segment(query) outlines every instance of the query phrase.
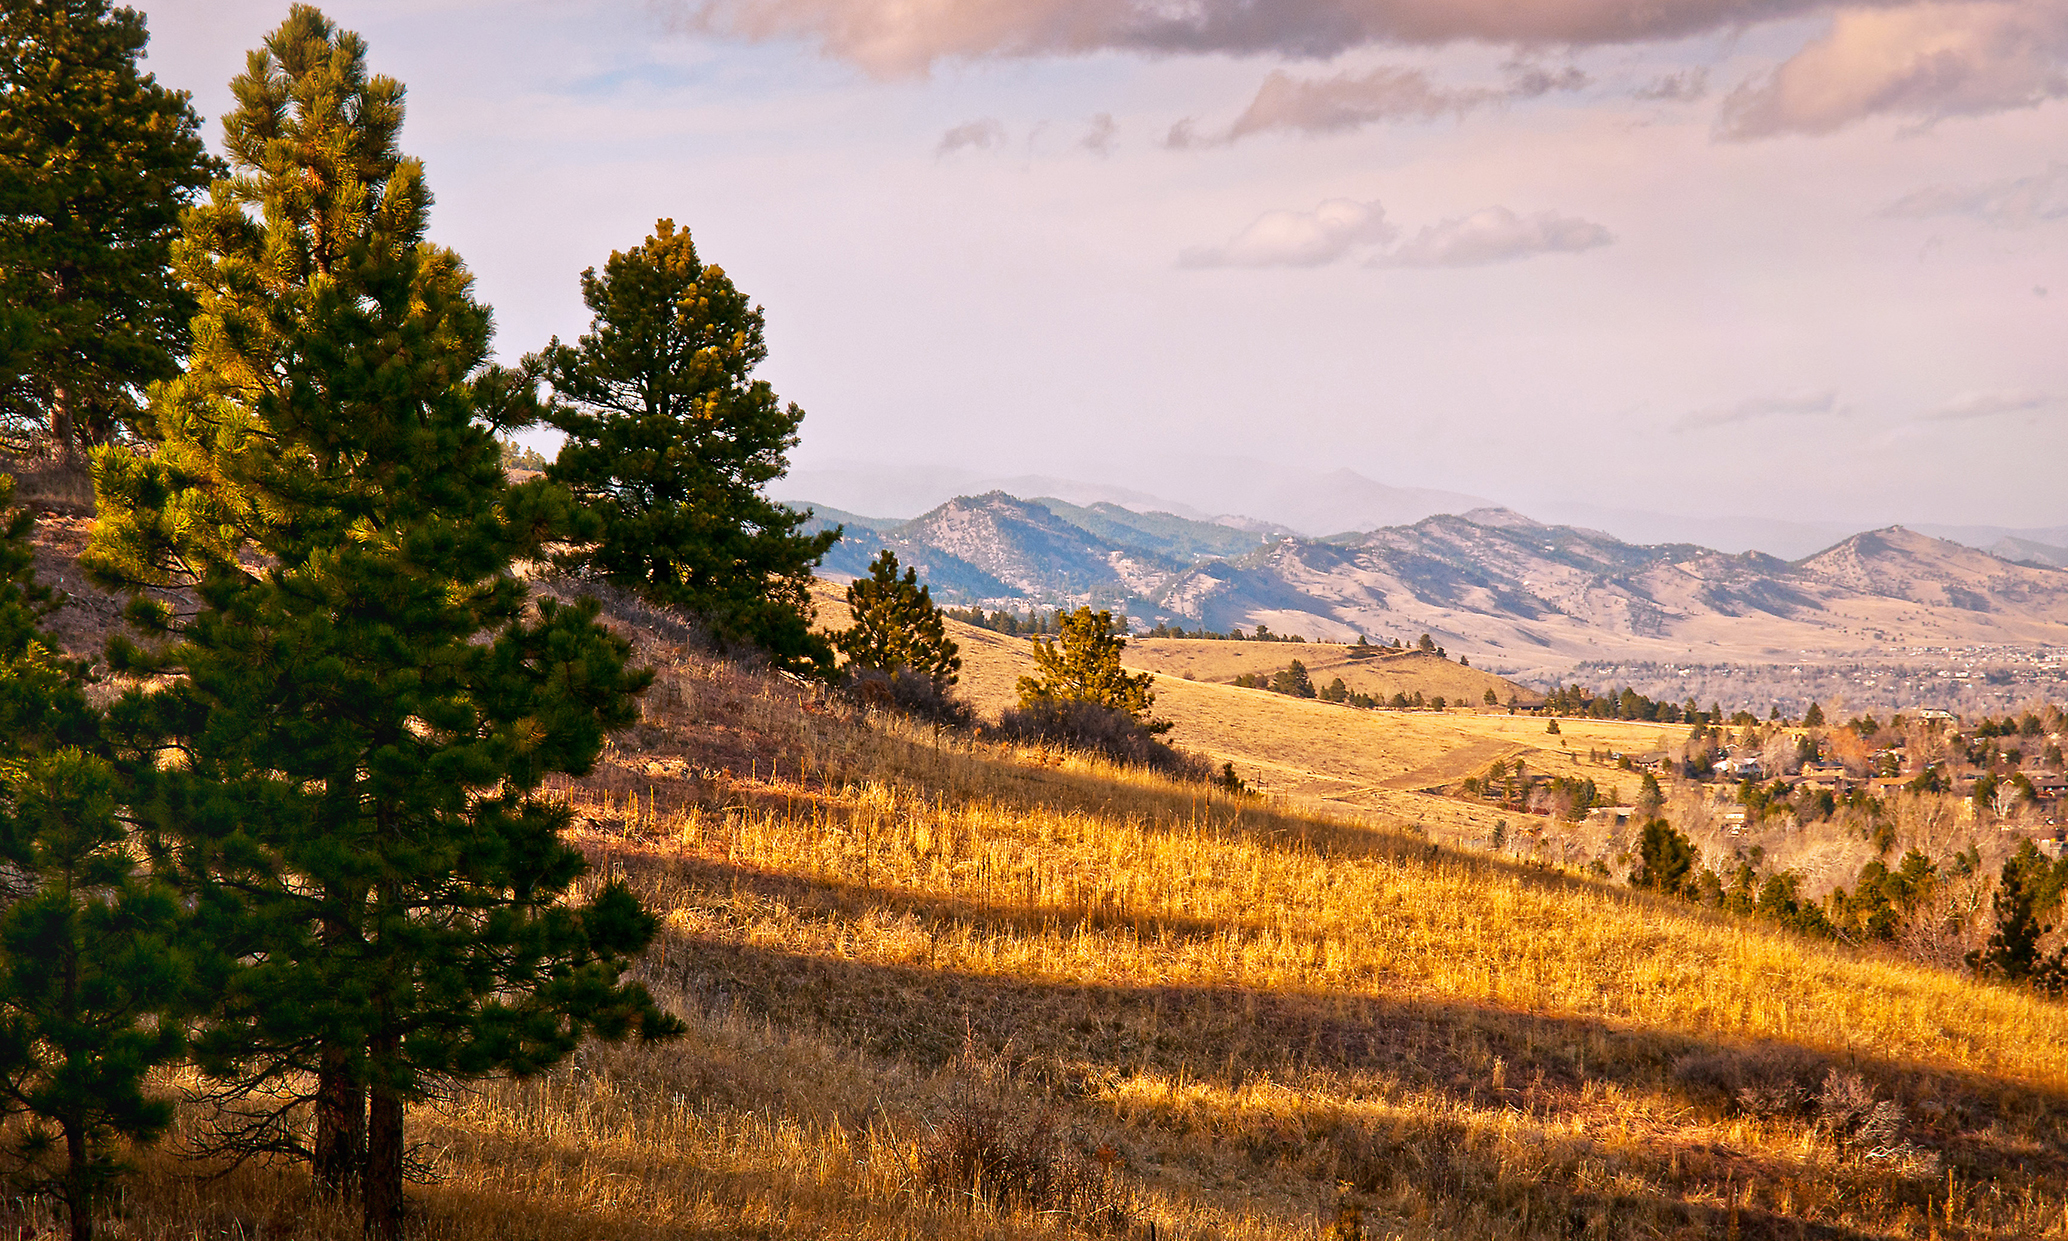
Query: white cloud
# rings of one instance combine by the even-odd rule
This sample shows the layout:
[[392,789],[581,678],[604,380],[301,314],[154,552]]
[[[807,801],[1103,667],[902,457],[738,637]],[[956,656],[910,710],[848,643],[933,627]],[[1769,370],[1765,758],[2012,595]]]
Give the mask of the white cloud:
[[1215,267],[1318,266],[1337,260],[1356,246],[1388,242],[1396,234],[1379,203],[1331,198],[1310,211],[1277,210],[1265,213],[1222,246],[1187,249],[1180,257],[1182,267]]
[[1006,134],[1002,123],[994,118],[982,118],[951,128],[944,133],[935,153],[942,156],[967,148],[986,150],[1006,143]]
[[1461,267],[1506,262],[1546,253],[1578,252],[1611,244],[1615,238],[1604,226],[1581,218],[1547,210],[1522,217],[1506,207],[1497,205],[1422,228],[1415,237],[1393,250],[1372,260],[1374,265],[1392,267]]
[[1919,219],[1943,216],[1968,216],[1999,227],[2020,228],[2068,216],[2068,163],[2054,163],[2044,173],[1970,186],[1931,185],[1903,197],[1882,210],[1882,217]]
[[1921,417],[1928,421],[1963,421],[2011,414],[2035,412],[2055,406],[2059,399],[2048,393],[2017,390],[1976,392],[1963,394]]
[[1678,430],[1696,430],[1776,417],[1840,416],[1847,412],[1838,403],[1834,389],[1785,395],[1748,398],[1733,404],[1692,411],[1682,416],[1675,425]]
[[1889,114],[1928,123],[1955,116],[1984,114],[2031,106],[2068,92],[2068,0],[1980,0],[1964,3],[1924,3],[1898,7],[1841,9],[1827,32],[1765,76],[1742,84],[1722,102],[1717,135],[1729,139],[1752,139],[1788,133],[1822,134],[1874,115]]

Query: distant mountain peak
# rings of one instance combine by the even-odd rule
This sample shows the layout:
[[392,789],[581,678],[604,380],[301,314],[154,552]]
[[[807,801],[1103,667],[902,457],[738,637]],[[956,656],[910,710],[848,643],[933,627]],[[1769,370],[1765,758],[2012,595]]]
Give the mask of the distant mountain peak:
[[1549,529],[1545,524],[1507,507],[1498,505],[1475,508],[1459,515],[1465,520],[1485,527],[1508,529]]

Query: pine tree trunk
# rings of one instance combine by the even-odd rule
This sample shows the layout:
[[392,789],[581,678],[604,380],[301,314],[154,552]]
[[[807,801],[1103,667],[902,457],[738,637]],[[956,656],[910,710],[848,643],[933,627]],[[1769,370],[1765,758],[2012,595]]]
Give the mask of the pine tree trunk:
[[346,1199],[359,1192],[366,1137],[366,1091],[351,1080],[346,1051],[326,1047],[318,1077],[317,1108],[317,1130],[314,1155],[314,1171],[319,1188],[333,1199]]
[[68,1165],[65,1180],[65,1193],[71,1241],[93,1241],[93,1215],[88,1155],[83,1125],[73,1122],[64,1124]]
[[[402,1097],[385,1078],[385,1074],[377,1071],[372,1089],[363,1196],[365,1233],[378,1241],[400,1241],[404,1210],[404,1111]],[[375,1065],[390,1065],[398,1049],[392,1036],[378,1036],[375,1041]]]
[[51,410],[51,436],[58,448],[60,464],[69,471],[75,464],[75,452],[74,445],[76,434],[70,407],[69,394],[65,388],[54,388]]
[[[51,433],[58,447],[60,463],[69,471],[75,464],[76,429],[72,411],[71,394],[61,381],[54,389],[51,411]],[[76,265],[62,262],[53,274],[58,305],[67,305],[78,299],[80,279]]]

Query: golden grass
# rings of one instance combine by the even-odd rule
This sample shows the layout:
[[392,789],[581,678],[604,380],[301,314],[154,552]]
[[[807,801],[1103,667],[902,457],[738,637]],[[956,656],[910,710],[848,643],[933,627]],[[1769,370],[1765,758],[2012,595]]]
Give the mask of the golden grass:
[[[1340,806],[1379,812],[1452,843],[1483,842],[1510,812],[1422,794],[1419,790],[1455,783],[1495,762],[1522,759],[1532,770],[1546,775],[1593,779],[1604,788],[1635,797],[1641,776],[1586,762],[1589,751],[1644,753],[1682,743],[1686,726],[1603,720],[1562,720],[1560,734],[1549,734],[1543,718],[1475,708],[1445,711],[1369,711],[1159,673],[1154,683],[1157,715],[1176,725],[1167,740],[1206,758],[1216,767],[1231,761],[1242,778],[1261,790],[1314,807]],[[1027,640],[950,622],[964,662],[956,692],[988,715],[1015,704],[1017,678],[1035,671]],[[1280,660],[1342,650],[1331,644],[1243,643],[1132,638],[1124,655],[1130,666],[1150,670],[1158,661],[1140,653],[1161,648],[1193,648],[1213,656],[1215,648],[1258,648]],[[1412,664],[1428,672],[1486,676],[1430,655],[1370,664]],[[848,624],[838,593],[822,591],[818,598],[824,625]]]
[[1227,683],[1244,673],[1269,676],[1297,659],[1305,666],[1318,689],[1340,676],[1348,688],[1389,700],[1394,693],[1440,695],[1454,703],[1479,707],[1487,690],[1492,689],[1503,706],[1513,697],[1525,707],[1542,702],[1541,693],[1483,670],[1458,664],[1454,659],[1413,651],[1364,659],[1350,659],[1350,647],[1335,643],[1292,643],[1149,638],[1137,637],[1129,640],[1126,656],[1129,665],[1183,679]]
[[[424,1237],[1007,1238],[1074,1235],[1070,1221],[930,1178],[920,1151],[961,1099],[1051,1120],[1075,1159],[1105,1159],[1125,1191],[1133,1236],[1253,1241],[1311,1239],[1352,1206],[1369,1238],[2068,1236],[2068,1008],[1534,866],[1444,849],[1396,821],[1190,787],[1056,753],[1006,751],[880,720],[854,721],[836,703],[685,655],[654,631],[639,639],[660,672],[646,715],[592,778],[558,791],[579,811],[596,878],[622,874],[664,920],[639,973],[692,1028],[683,1042],[656,1049],[595,1048],[537,1081],[487,1084],[413,1118],[439,1178],[412,1197]],[[159,1153],[130,1195],[127,1236],[347,1237],[352,1226],[303,1209],[304,1173],[256,1168],[199,1187]],[[1355,723],[1377,762],[1408,773],[1453,750],[1444,728],[1484,742],[1542,747],[1541,720],[1352,712],[1280,699],[1282,744]],[[1718,1082],[1814,1090],[1836,1070],[1900,1107],[1905,1145],[1881,1159],[1843,1150],[1803,1112],[1746,1106]],[[1259,703],[1269,697],[1196,684],[1186,692]]]

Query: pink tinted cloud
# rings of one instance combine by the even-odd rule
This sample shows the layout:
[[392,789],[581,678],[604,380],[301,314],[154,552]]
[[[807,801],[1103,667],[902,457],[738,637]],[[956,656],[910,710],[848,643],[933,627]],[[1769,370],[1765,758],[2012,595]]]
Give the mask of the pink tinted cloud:
[[1374,265],[1392,267],[1465,267],[1512,261],[1541,254],[1579,252],[1612,244],[1615,236],[1599,223],[1553,211],[1543,211],[1524,216],[1498,205],[1422,228],[1416,236],[1395,249],[1373,260]]
[[1189,249],[1179,257],[1182,267],[1259,267],[1278,266],[1311,267],[1333,262],[1357,246],[1389,242],[1397,231],[1387,220],[1379,203],[1331,198],[1310,211],[1273,210],[1262,215],[1223,245]]
[[2068,163],[2055,162],[2042,173],[1974,185],[1934,185],[1912,192],[1890,204],[1879,214],[1888,219],[1923,219],[1946,216],[1967,216],[2001,228],[2025,228],[2068,216]]
[[1344,73],[1324,78],[1299,78],[1280,70],[1269,73],[1244,113],[1234,121],[1223,140],[1232,141],[1261,132],[1279,129],[1314,134],[1346,130],[1377,122],[1434,120],[1444,117],[1461,118],[1469,112],[1558,90],[1576,90],[1589,83],[1586,75],[1574,67],[1555,72],[1532,68],[1519,72],[1506,88],[1438,86],[1421,69],[1380,67],[1361,74]]
[[1667,39],[1819,11],[1819,0],[1487,0],[1041,0],[676,0],[682,21],[694,29],[753,39],[800,39],[816,44],[826,53],[883,76],[924,72],[937,60],[1026,57],[1124,51],[1152,54],[1215,53],[1327,57],[1351,48],[1379,43],[1433,45],[1469,40],[1524,46],[1585,46]]
[[2068,93],[2068,0],[2021,0],[2015,3],[1983,1],[1968,3],[1925,3],[1890,9],[1847,9],[1837,14],[1830,30],[1767,75],[1742,85],[1723,100],[1718,135],[1730,139],[1755,139],[1789,133],[1822,134],[1880,113],[1927,122],[2031,106]]

